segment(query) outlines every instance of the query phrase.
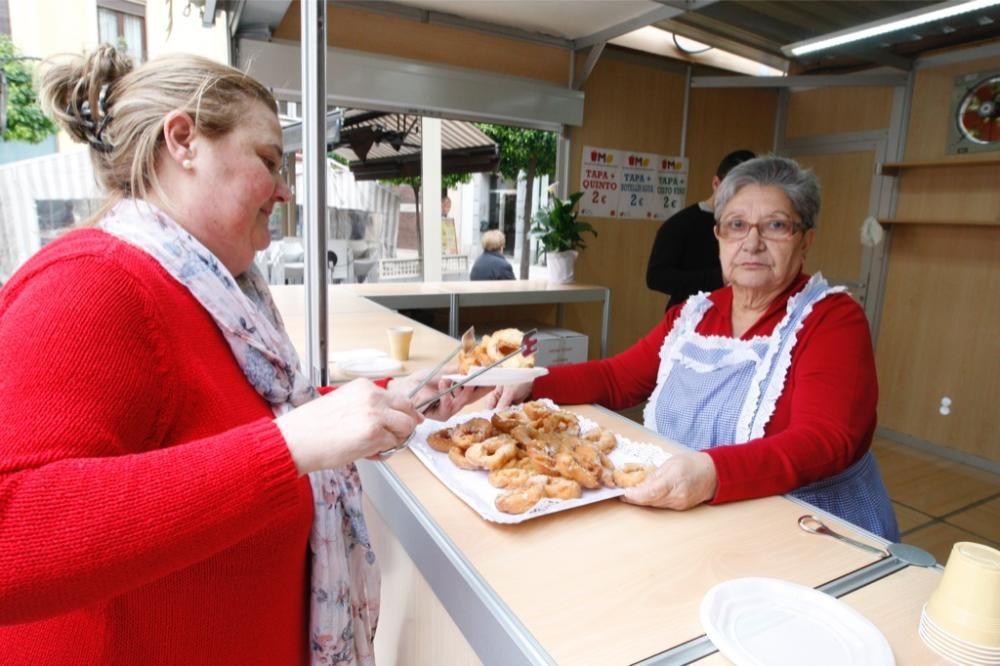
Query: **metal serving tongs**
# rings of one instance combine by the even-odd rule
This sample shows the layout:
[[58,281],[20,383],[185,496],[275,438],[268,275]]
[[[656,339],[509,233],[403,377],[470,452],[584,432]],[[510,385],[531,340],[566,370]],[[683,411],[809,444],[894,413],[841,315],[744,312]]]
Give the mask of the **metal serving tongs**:
[[885,558],[894,557],[908,564],[917,566],[928,567],[933,566],[936,562],[934,556],[919,547],[901,543],[890,543],[885,550],[856,540],[834,531],[814,515],[803,515],[798,520],[798,524],[801,529],[809,533],[829,536],[869,552]]
[[[416,410],[421,413],[435,403],[441,398],[453,392],[459,388],[497,366],[518,355],[530,355],[534,353],[537,347],[537,328],[524,333],[520,347],[501,358],[484,367],[480,368],[431,397],[416,405]],[[412,440],[414,433],[412,433],[399,445],[378,453],[378,459],[385,459],[397,452],[407,447]],[[413,397],[416,393],[436,372],[435,369],[416,390],[412,391],[409,397]]]
[[422,381],[408,393],[407,397],[412,398],[432,379],[436,376],[439,371],[461,351],[469,352],[476,346],[475,331],[475,326],[470,326],[462,335],[460,344],[434,367],[426,375]]

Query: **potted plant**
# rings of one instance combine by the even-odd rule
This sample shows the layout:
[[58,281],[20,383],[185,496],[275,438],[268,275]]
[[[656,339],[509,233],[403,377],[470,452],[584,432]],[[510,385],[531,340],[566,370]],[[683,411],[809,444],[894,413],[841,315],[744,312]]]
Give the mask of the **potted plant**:
[[596,237],[597,233],[590,223],[578,221],[576,207],[583,193],[575,191],[564,201],[553,195],[547,206],[536,213],[532,230],[542,243],[542,253],[546,258],[550,283],[557,284],[572,283],[574,279],[574,266],[579,250],[586,248],[582,234],[591,233]]

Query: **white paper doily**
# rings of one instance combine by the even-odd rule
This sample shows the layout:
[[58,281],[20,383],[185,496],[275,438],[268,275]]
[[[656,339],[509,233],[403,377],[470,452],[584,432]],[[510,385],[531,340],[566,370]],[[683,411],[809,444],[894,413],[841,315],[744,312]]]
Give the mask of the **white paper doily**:
[[[489,419],[492,415],[492,410],[459,415],[445,422],[427,420],[418,427],[409,448],[426,467],[448,488],[486,520],[499,523],[514,524],[537,517],[570,509],[622,495],[624,491],[620,488],[584,489],[582,497],[571,500],[542,499],[533,508],[522,514],[507,514],[496,509],[494,503],[496,497],[504,491],[489,484],[486,471],[472,471],[459,469],[449,458],[447,454],[432,449],[426,442],[427,435],[446,427],[451,427],[477,417]],[[635,442],[617,434],[618,445],[608,455],[617,468],[631,462],[658,466],[671,455],[653,444]],[[578,415],[581,430],[584,434],[597,427],[597,423]],[[560,409],[556,404],[548,400],[540,400],[551,409]]]

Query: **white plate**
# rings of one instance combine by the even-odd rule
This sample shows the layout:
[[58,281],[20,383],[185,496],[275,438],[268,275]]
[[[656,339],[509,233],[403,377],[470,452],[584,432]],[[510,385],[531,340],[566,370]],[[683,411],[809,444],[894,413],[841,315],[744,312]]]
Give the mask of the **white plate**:
[[384,356],[383,357],[363,358],[338,362],[337,367],[343,373],[350,376],[375,378],[388,376],[402,368],[402,362]]
[[370,348],[359,348],[345,351],[333,352],[328,355],[329,361],[335,363],[342,363],[346,361],[353,361],[365,359],[378,358],[387,356],[386,352],[378,349]]
[[884,635],[866,618],[842,602],[820,591],[783,580],[764,578],[738,578],[715,585],[703,598],[700,609],[700,618],[702,626],[719,651],[738,666],[845,666],[893,666],[895,662],[891,649]]
[[[497,367],[491,369],[467,383],[466,386],[494,386],[518,384],[530,382],[536,378],[548,374],[548,370],[544,367],[528,368],[511,368]],[[466,375],[458,374],[445,375],[445,378],[456,382],[464,379]],[[469,375],[477,370],[474,368],[469,370]]]

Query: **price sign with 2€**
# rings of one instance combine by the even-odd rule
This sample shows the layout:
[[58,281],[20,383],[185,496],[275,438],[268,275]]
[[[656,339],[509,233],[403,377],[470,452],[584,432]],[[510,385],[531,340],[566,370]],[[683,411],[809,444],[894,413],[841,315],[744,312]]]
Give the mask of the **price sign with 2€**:
[[650,153],[632,152],[626,152],[623,157],[624,161],[622,169],[620,194],[618,203],[620,216],[627,219],[653,219],[658,209],[655,202],[656,192],[657,172],[659,156]]
[[656,190],[653,205],[651,211],[656,219],[665,220],[683,207],[686,200],[686,192],[688,169],[688,159],[679,157],[658,156]]
[[581,173],[581,190],[583,194],[579,204],[580,215],[592,217],[618,217],[618,205],[621,183],[621,151],[584,146]]

